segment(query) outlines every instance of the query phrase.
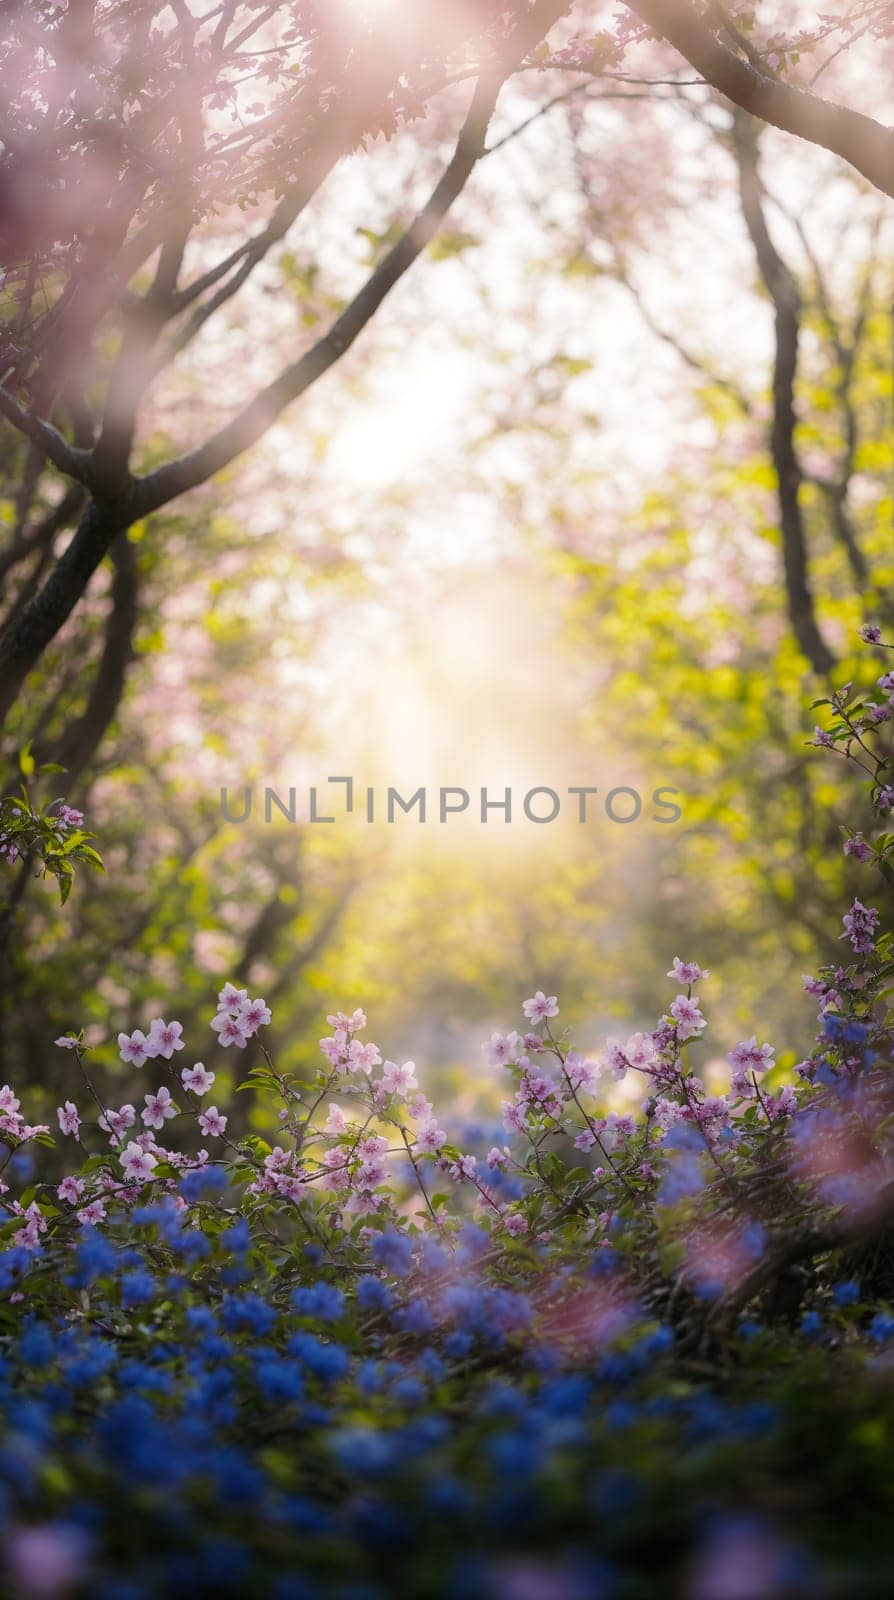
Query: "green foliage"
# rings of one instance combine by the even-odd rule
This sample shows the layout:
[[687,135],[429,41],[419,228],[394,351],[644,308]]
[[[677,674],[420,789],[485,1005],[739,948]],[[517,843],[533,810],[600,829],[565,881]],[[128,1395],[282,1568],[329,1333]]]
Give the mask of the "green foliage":
[[72,889],[76,866],[82,864],[100,871],[104,870],[102,859],[90,842],[95,836],[81,828],[82,815],[66,807],[60,798],[51,799],[36,810],[29,795],[27,781],[39,782],[65,769],[51,762],[37,767],[27,744],[19,755],[19,767],[24,780],[17,793],[10,793],[0,798],[0,855],[7,870],[20,861],[24,870],[36,865],[42,878],[53,877],[58,885],[60,903],[65,904]]

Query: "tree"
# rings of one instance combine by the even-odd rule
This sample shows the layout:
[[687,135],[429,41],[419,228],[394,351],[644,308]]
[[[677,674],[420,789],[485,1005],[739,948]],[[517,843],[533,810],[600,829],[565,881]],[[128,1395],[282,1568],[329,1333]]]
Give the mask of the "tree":
[[[893,134],[861,113],[822,100],[785,77],[796,51],[791,41],[753,39],[721,11],[647,1],[633,8],[643,24],[622,22],[550,51],[545,37],[570,8],[560,0],[472,8],[420,6],[412,21],[359,5],[319,7],[313,0],[260,8],[232,0],[198,17],[180,0],[169,8],[149,0],[118,4],[78,0],[65,10],[12,7],[5,12],[0,48],[11,90],[1,108],[5,317],[0,364],[0,410],[20,444],[12,459],[17,512],[2,566],[26,577],[8,605],[0,637],[0,720],[6,716],[29,672],[66,622],[107,556],[115,566],[115,584],[99,656],[91,724],[94,743],[110,719],[124,677],[136,606],[135,580],[124,537],[127,529],[213,478],[262,437],[279,415],[341,359],[430,241],[479,162],[501,88],[509,76],[528,65],[609,72],[647,29],[671,42],[705,79],[751,113],[838,153],[886,192],[891,192]],[[199,444],[148,466],[137,426],[159,377],[239,293],[309,205],[339,162],[360,145],[422,116],[438,93],[458,80],[475,82],[452,153],[426,202],[324,332]],[[868,30],[887,36],[890,18],[881,6],[839,27],[844,43]],[[89,755],[86,727],[64,752],[82,765]],[[221,216],[238,241],[220,249]],[[245,209],[262,216],[254,232],[240,220]]]
[[[796,62],[803,39],[774,39],[770,49],[755,47],[744,30],[750,24],[718,4],[702,8],[683,0],[632,0],[631,8],[660,37],[667,39],[704,79],[740,109],[769,124],[822,147],[841,157],[884,193],[894,196],[894,130],[854,109],[825,100],[808,88],[786,81],[781,70],[790,58]],[[889,3],[870,3],[846,19],[822,18],[823,23],[843,32],[844,44],[860,30],[887,39],[894,30],[894,13]]]

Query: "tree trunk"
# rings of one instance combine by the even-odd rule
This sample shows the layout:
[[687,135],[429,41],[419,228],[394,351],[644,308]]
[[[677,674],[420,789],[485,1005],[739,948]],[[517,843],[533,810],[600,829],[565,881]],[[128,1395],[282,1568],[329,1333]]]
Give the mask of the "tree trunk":
[[71,541],[42,589],[9,621],[0,638],[0,729],[17,698],[27,676],[83,595],[93,574],[107,553],[116,535],[126,529],[131,519],[123,506],[110,506],[91,501],[86,508]]

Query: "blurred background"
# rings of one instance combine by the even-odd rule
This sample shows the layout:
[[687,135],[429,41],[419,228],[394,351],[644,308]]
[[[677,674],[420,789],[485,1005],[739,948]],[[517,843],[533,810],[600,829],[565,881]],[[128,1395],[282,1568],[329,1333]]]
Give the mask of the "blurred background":
[[[178,1017],[197,1046],[227,977],[266,997],[274,1012],[270,1049],[285,1068],[313,1061],[327,1011],[363,1005],[384,1055],[417,1060],[425,1081],[469,1105],[499,1093],[480,1047],[492,1028],[519,1025],[521,1000],[538,987],[555,994],[584,1048],[655,1022],[671,995],[665,974],[675,954],[708,965],[709,1053],[716,1058],[753,1031],[793,1063],[809,1045],[814,1010],[800,977],[834,956],[845,896],[860,887],[859,868],[842,856],[842,823],[860,826],[862,798],[831,757],[811,749],[810,700],[874,667],[855,637],[864,620],[892,623],[892,233],[889,203],[830,157],[736,116],[658,44],[647,44],[634,70],[593,77],[556,66],[516,74],[501,99],[488,154],[432,245],[346,359],[223,478],[136,528],[52,647],[5,730],[7,758],[25,744],[69,770],[52,785],[85,812],[109,871],[82,875],[63,912],[52,887],[4,868],[17,925],[3,971],[0,1080],[43,1086],[54,1105],[67,1071],[53,1037],[80,1025],[112,1066],[115,1035],[158,1015]],[[425,196],[464,105],[461,86],[433,100],[423,120],[344,161],[242,295],[157,386],[140,435],[144,465],[218,421],[278,367],[278,346],[312,341]],[[263,786],[301,794],[339,773],[378,790],[380,819],[369,825],[362,808],[326,827],[263,817]],[[884,48],[871,39],[828,66],[823,89],[886,118]],[[524,819],[520,799],[533,786],[599,788],[584,825],[570,799],[546,827]],[[430,820],[381,818],[386,787],[429,789]],[[8,559],[2,581],[10,606],[39,581],[41,554]],[[794,421],[772,379],[781,340],[798,342]],[[643,815],[625,827],[607,819],[600,798],[620,784],[643,794]],[[796,505],[780,497],[770,440],[774,427],[797,459]],[[513,822],[477,820],[477,790],[509,787],[516,801]],[[21,447],[8,435],[0,518],[14,528]],[[431,798],[442,784],[471,790],[470,813],[438,825]],[[659,826],[648,798],[661,785],[679,790],[680,820]],[[222,785],[236,808],[244,785],[255,791],[251,820],[229,825],[221,816]],[[241,219],[221,208],[212,223],[218,248]]]

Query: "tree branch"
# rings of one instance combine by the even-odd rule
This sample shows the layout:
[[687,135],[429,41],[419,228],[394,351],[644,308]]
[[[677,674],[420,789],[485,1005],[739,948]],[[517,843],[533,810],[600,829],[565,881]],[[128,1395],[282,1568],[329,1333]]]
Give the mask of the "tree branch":
[[93,496],[72,539],[40,591],[7,626],[0,638],[0,726],[32,667],[73,610],[117,534],[186,491],[207,481],[263,436],[283,410],[335,364],[354,342],[399,280],[427,246],[485,150],[484,139],[503,83],[568,8],[569,0],[534,0],[495,60],[482,70],[451,161],[422,211],[322,339],[267,386],[232,421],[202,445],[138,480],[127,479],[118,438],[112,453],[113,484],[103,484],[92,469],[94,453],[72,449],[54,429],[25,411],[0,388],[0,411],[31,437],[45,446],[49,459],[90,488]]
[[85,510],[74,535],[41,589],[11,621],[0,637],[0,727],[14,702],[26,676],[73,610],[117,534],[134,520],[128,508],[103,505],[91,500]]
[[83,483],[88,481],[90,452],[70,446],[61,432],[52,425],[20,405],[11,393],[0,384],[0,414],[25,437],[45,453],[47,457],[62,473]]
[[76,483],[69,487],[59,504],[53,508],[35,525],[18,530],[0,558],[0,582],[4,579],[13,568],[23,562],[35,552],[46,547],[80,510],[85,494],[83,486]]
[[127,672],[133,653],[133,640],[139,617],[139,587],[136,551],[123,531],[112,542],[109,553],[114,566],[114,576],[111,589],[111,608],[108,615],[103,646],[83,714],[66,727],[56,746],[49,750],[40,752],[39,759],[57,762],[65,767],[69,784],[74,784],[95,753],[114,718],[124,692]]
[[864,114],[825,100],[812,92],[772,78],[725,46],[687,0],[626,0],[629,7],[658,35],[666,40],[714,87],[740,108],[770,124],[840,156],[885,194],[894,196],[894,131]]
[[773,416],[770,435],[771,454],[776,475],[786,592],[790,619],[797,642],[818,675],[827,675],[836,663],[817,625],[809,578],[805,530],[800,495],[802,475],[794,440],[797,421],[794,400],[800,326],[801,297],[796,280],[773,243],[764,216],[758,166],[757,138],[750,119],[740,112],[734,115],[732,145],[739,172],[740,196],[744,220],[755,251],[759,271],[774,308],[776,350],[773,375]]
[[495,83],[480,79],[451,161],[422,211],[322,338],[296,362],[289,365],[228,424],[199,447],[137,480],[138,515],[145,515],[209,479],[258,441],[285,408],[302,395],[348,351],[390,292],[429,243],[484,152],[484,138],[502,81]]

